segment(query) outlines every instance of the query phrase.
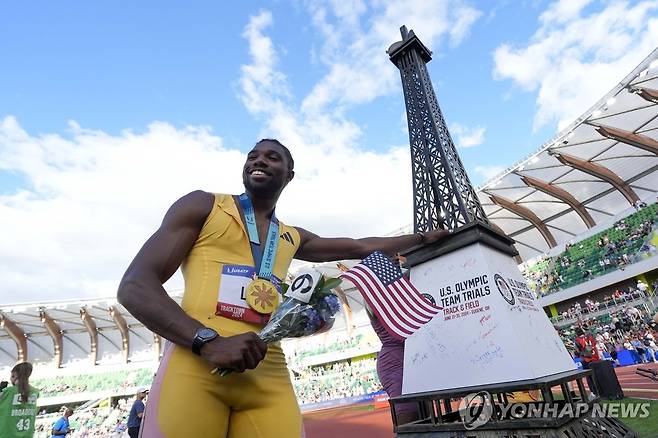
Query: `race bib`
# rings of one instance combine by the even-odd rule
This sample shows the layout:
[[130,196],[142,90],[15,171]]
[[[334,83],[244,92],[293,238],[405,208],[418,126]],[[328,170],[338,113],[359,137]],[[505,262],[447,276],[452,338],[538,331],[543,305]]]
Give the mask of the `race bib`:
[[[269,321],[269,315],[264,315],[257,312],[250,308],[246,301],[245,290],[247,286],[253,279],[255,271],[254,267],[242,265],[224,265],[221,271],[220,284],[218,292],[218,300],[215,314],[226,318],[264,325]],[[281,280],[273,275],[270,280],[275,286],[279,294],[281,294]]]
[[300,273],[295,277],[285,295],[287,297],[291,297],[308,304],[315,288],[318,284],[322,274],[314,269],[307,270]]

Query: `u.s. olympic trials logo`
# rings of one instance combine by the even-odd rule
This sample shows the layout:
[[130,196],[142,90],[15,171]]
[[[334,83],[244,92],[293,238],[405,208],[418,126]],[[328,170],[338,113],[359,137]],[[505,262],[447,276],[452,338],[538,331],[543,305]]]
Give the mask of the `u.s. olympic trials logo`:
[[480,391],[480,392],[468,394],[460,402],[458,410],[464,426],[466,430],[472,430],[487,423],[491,418],[493,414],[493,405],[491,395],[486,391]]
[[436,305],[436,302],[433,296],[427,293],[422,293],[422,295],[425,299],[431,303],[431,304]]
[[502,297],[511,305],[515,305],[515,298],[513,293],[510,287],[505,280],[500,274],[494,274],[494,281]]

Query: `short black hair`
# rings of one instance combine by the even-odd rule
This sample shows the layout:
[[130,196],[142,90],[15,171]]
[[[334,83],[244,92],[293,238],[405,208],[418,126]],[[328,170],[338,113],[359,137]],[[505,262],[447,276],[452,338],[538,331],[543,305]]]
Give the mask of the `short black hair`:
[[283,150],[285,155],[288,162],[288,170],[292,171],[294,168],[294,160],[289,149],[278,140],[276,139],[269,138],[265,138],[260,140],[254,145],[256,146],[261,143],[266,142],[271,142],[275,143],[280,146]]

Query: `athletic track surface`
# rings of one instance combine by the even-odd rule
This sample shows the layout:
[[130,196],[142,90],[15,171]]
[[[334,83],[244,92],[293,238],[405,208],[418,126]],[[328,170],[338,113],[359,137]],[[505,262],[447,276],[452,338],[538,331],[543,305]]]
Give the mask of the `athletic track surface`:
[[[376,406],[370,405],[356,405],[347,407],[304,413],[304,422],[306,434],[306,438],[394,438],[390,416],[390,412],[387,405]],[[617,375],[626,397],[641,398],[658,400],[658,382],[649,379],[635,374],[636,365],[616,368]],[[640,365],[640,367],[658,371],[658,364]]]

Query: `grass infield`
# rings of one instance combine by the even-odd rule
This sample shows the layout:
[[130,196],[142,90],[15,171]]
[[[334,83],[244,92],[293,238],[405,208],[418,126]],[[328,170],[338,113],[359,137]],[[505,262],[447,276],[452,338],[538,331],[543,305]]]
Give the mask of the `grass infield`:
[[610,401],[604,400],[600,403],[606,404],[611,403],[632,404],[639,403],[650,403],[649,412],[649,416],[646,418],[619,418],[622,422],[632,429],[641,438],[654,438],[658,437],[658,400],[651,400],[632,398],[624,398],[623,400],[615,401]]

